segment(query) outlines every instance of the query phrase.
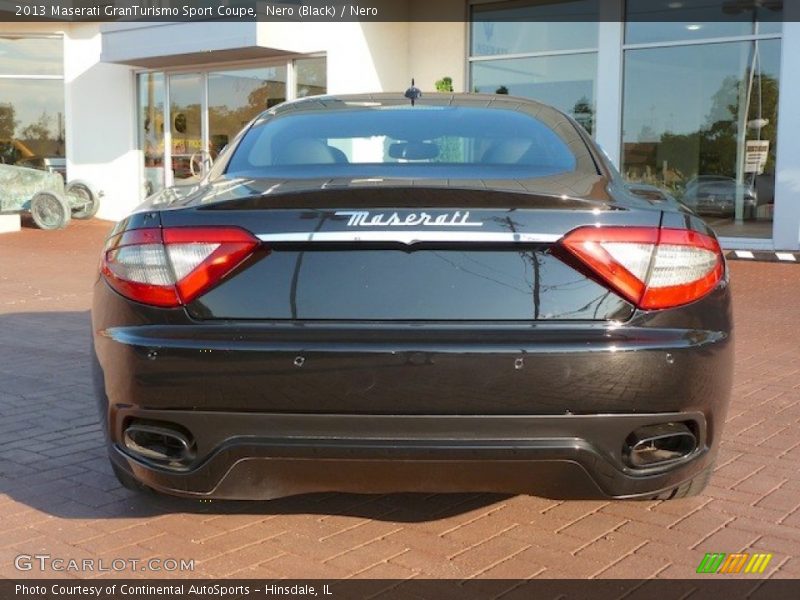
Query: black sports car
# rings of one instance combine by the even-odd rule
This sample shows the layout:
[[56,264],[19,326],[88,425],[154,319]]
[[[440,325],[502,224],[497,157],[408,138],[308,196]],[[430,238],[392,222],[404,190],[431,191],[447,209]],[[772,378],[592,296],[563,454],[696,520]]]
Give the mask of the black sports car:
[[197,188],[161,191],[115,227],[104,248],[92,313],[97,393],[113,468],[124,485],[195,497],[265,499],[309,491],[503,491],[571,498],[669,498],[697,493],[706,484],[720,440],[732,379],[731,307],[726,265],[713,232],[682,206],[634,196],[585,131],[564,113],[535,102],[506,96],[434,94],[411,102],[401,94],[311,97],[277,106],[261,114],[232,141]]

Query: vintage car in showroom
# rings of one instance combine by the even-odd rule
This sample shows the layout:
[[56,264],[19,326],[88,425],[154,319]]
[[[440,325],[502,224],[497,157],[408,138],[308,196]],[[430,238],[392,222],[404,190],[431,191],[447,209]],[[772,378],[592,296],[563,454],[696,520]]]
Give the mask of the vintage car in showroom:
[[113,470],[126,487],[202,499],[267,499],[314,491],[399,492],[499,491],[562,498],[669,499],[697,494],[706,484],[719,447],[731,388],[733,348],[728,268],[714,233],[685,206],[633,193],[584,129],[569,116],[537,102],[503,95],[427,94],[408,93],[310,97],[265,110],[231,141],[198,186],[160,191],[114,227],[104,246],[92,305],[93,369],[97,399]]
[[48,230],[66,228],[72,218],[81,219],[92,219],[99,209],[100,196],[89,183],[79,180],[72,181],[65,185],[63,177],[60,173],[51,169],[39,169],[0,163],[0,213],[30,213],[35,223],[39,228]]

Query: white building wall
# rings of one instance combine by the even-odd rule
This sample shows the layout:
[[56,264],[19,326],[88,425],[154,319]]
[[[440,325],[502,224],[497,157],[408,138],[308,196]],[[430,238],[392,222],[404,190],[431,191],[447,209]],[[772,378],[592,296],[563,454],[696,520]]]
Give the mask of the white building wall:
[[301,54],[321,52],[327,55],[328,91],[333,94],[375,92],[402,91],[409,87],[412,76],[424,92],[435,92],[435,82],[445,76],[453,78],[455,92],[466,91],[466,48],[467,24],[463,22],[427,22],[423,20],[426,16],[432,18],[442,11],[452,11],[452,5],[464,6],[463,0],[440,0],[434,3],[412,0],[408,8],[412,21],[385,22],[289,23],[258,23],[258,45]]
[[409,75],[404,87],[408,86],[411,75],[415,78],[416,85],[424,92],[435,91],[435,82],[446,76],[453,78],[453,88],[455,92],[468,92],[466,53],[467,23],[447,22],[415,22],[410,24],[409,33]]
[[298,54],[325,53],[327,58],[328,80],[328,91],[333,94],[375,92],[407,88],[408,66],[409,22],[337,22],[333,23],[295,22],[285,23],[263,22],[258,24],[258,45]]
[[[409,75],[415,78],[417,87],[424,91],[434,91],[436,81],[446,76],[453,78],[453,88],[455,92],[468,92],[467,45],[469,22],[469,8],[465,0],[411,0],[410,13],[412,21],[409,25]],[[460,14],[464,16],[462,22],[442,21],[434,21],[435,18],[449,18]]]
[[780,250],[800,250],[800,135],[800,112],[797,108],[800,104],[800,76],[797,71],[800,64],[800,2],[784,3],[785,19],[783,27],[782,57],[780,77],[778,125],[774,225],[774,247]]
[[100,62],[101,36],[98,24],[71,25],[65,39],[65,119],[67,166],[70,179],[84,179],[104,194],[97,217],[117,221],[140,202],[141,184],[141,153],[136,150],[135,125],[135,102],[134,79],[130,67]]
[[596,123],[595,138],[616,167],[620,168],[622,156],[622,111],[623,89],[623,51],[624,25],[621,21],[622,15],[622,7],[620,2],[609,2],[601,5],[606,14],[602,15],[604,20],[599,23],[598,40],[598,62],[596,108]]

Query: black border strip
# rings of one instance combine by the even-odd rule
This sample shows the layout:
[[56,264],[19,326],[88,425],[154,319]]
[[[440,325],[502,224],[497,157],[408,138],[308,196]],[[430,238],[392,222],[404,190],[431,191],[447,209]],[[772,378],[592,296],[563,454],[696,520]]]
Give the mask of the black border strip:
[[[39,600],[83,600],[90,598],[105,600],[233,600],[262,598],[340,600],[373,598],[377,600],[401,599],[462,600],[501,598],[505,600],[556,600],[664,600],[720,598],[727,600],[774,600],[800,597],[800,579],[773,579],[761,580],[746,576],[707,575],[695,580],[682,579],[536,580],[361,580],[178,580],[72,579],[8,580],[0,581],[0,596],[5,600],[28,598]],[[146,592],[124,592],[132,587],[149,586]],[[192,594],[192,586],[200,591]]]
[[[416,0],[214,0],[200,2],[186,0],[0,0],[0,22],[36,22],[61,21],[126,22],[275,21],[342,22],[346,21],[407,22],[420,21],[462,22],[471,11],[474,20],[483,21],[601,21],[618,14],[619,0],[555,1],[543,6],[532,7],[530,0],[513,0],[487,4],[470,1],[441,3]],[[692,22],[752,22],[756,19],[767,21],[783,21],[785,4],[797,0],[684,0],[670,4],[659,0],[627,0],[627,21]],[[142,12],[142,7],[157,9],[150,13]],[[107,12],[106,7],[129,10]],[[189,14],[190,7],[195,9],[194,15]],[[417,10],[423,5],[426,11]]]

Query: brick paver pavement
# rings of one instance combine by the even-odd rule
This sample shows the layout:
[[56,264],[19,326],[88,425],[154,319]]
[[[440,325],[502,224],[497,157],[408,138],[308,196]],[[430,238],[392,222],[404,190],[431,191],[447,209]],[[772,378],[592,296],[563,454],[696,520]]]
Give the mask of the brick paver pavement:
[[[0,577],[61,576],[65,574],[15,571],[14,556],[42,552],[61,558],[194,558],[196,576],[363,578],[452,577],[464,578],[583,577],[690,577],[705,552],[772,552],[769,577],[800,577],[800,365],[798,358],[800,266],[733,263],[737,348],[734,395],[718,466],[707,491],[698,498],[665,502],[562,502],[539,498],[481,494],[360,496],[341,494],[318,494],[260,503],[205,503],[133,494],[119,487],[106,462],[88,378],[90,288],[101,242],[109,224],[75,222],[65,231],[45,232],[30,228],[0,238]],[[157,574],[126,571],[120,575],[145,577]]]

